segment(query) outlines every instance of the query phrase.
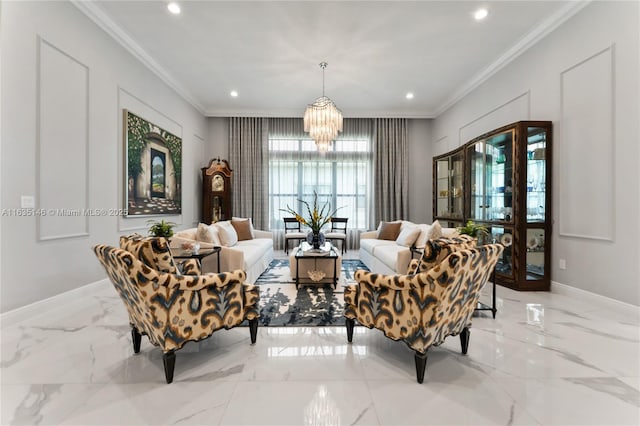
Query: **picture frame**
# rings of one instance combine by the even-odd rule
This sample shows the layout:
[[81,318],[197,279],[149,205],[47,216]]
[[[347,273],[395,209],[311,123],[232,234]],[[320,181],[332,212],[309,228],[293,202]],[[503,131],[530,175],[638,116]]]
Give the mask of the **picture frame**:
[[177,215],[181,214],[181,191],[182,139],[140,116],[124,108],[124,117],[125,165],[124,169],[125,177],[125,216]]

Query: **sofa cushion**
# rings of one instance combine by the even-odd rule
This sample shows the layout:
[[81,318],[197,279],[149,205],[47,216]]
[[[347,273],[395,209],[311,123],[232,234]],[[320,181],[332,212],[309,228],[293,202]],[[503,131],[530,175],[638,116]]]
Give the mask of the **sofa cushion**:
[[249,220],[247,219],[236,220],[232,219],[231,224],[237,233],[238,241],[244,241],[254,239],[251,231],[251,225]]
[[390,268],[395,271],[397,270],[397,266],[398,256],[399,252],[408,251],[407,247],[402,246],[395,244],[391,245],[388,245],[381,247],[376,248],[374,254],[377,259]]
[[382,222],[378,234],[378,239],[383,240],[388,240],[395,241],[400,233],[400,229],[402,224],[401,222]]
[[236,250],[240,250],[244,255],[244,263],[243,268],[247,268],[256,263],[264,254],[267,251],[272,247],[273,243],[271,239],[260,238],[240,241],[233,247]]
[[372,254],[373,255],[376,247],[389,246],[393,246],[397,245],[395,241],[384,240],[374,239],[360,239],[360,248]]

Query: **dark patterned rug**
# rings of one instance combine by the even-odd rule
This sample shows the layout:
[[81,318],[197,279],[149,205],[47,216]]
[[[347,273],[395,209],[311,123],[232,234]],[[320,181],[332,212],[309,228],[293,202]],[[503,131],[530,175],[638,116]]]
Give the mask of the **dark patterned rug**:
[[294,281],[290,275],[288,259],[277,259],[272,261],[269,267],[258,279],[255,284],[260,287],[260,326],[323,326],[332,325],[339,326],[345,324],[344,311],[344,285],[354,283],[353,273],[358,269],[369,270],[360,260],[342,260],[342,269],[340,279],[336,289],[330,284],[310,284],[302,285],[296,290]]

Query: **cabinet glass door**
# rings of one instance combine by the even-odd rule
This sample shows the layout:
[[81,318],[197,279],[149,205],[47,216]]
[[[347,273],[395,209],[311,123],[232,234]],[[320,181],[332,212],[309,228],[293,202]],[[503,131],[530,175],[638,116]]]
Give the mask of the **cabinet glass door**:
[[485,220],[485,186],[486,178],[485,155],[485,145],[484,141],[479,141],[467,147],[467,155],[469,166],[469,186],[470,184],[469,192],[470,202],[469,219],[476,221],[481,220]]
[[529,223],[536,222],[544,222],[546,214],[546,138],[546,129],[538,127],[527,127],[527,164],[526,168],[527,176],[526,216]]
[[436,214],[440,217],[462,219],[463,215],[463,153],[460,152],[447,157],[437,160],[436,167],[436,179],[437,203]]
[[513,277],[514,268],[513,265],[513,255],[514,233],[514,229],[511,227],[495,226],[491,226],[490,231],[491,235],[490,237],[492,243],[501,243],[504,247],[501,257],[500,257],[496,266],[496,273],[510,277]]
[[442,159],[436,161],[436,189],[437,199],[436,212],[437,216],[441,216],[446,217],[450,210],[449,197],[449,177],[450,173],[449,166],[449,157]]
[[486,216],[488,221],[500,221],[513,222],[513,152],[514,130],[510,130],[490,137],[486,141],[487,181],[487,186],[486,191],[488,195],[487,199]]
[[545,272],[545,232],[544,228],[527,228],[526,257],[526,280],[538,280],[543,279]]
[[470,219],[475,220],[498,221],[513,222],[513,152],[514,130],[509,130],[473,144],[468,147],[467,153],[470,163]]

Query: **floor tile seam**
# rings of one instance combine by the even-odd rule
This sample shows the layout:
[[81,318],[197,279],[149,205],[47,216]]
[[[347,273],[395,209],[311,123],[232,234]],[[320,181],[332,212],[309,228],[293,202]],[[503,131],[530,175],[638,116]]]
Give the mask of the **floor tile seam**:
[[[367,379],[366,379],[365,383],[366,387],[371,403],[371,407],[373,410],[376,419],[377,425],[381,425],[383,424],[380,417],[376,404],[376,402],[373,395],[371,386],[372,384],[371,380]],[[393,383],[394,381],[398,381],[399,383],[399,380],[389,380],[385,382],[389,382]],[[377,382],[378,386],[381,382]]]
[[224,409],[222,411],[219,422],[218,421],[218,426],[222,426],[225,424],[224,421],[226,415],[228,411],[229,406],[234,399],[238,397],[236,394],[240,381],[236,380],[235,382],[234,380],[233,390],[230,392],[229,397],[224,405]]

